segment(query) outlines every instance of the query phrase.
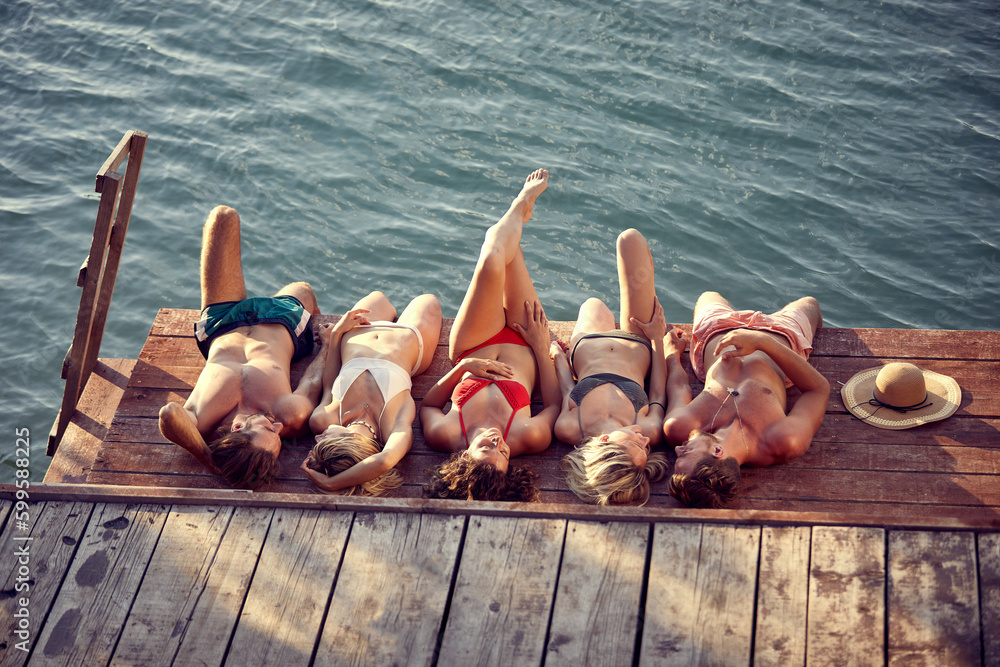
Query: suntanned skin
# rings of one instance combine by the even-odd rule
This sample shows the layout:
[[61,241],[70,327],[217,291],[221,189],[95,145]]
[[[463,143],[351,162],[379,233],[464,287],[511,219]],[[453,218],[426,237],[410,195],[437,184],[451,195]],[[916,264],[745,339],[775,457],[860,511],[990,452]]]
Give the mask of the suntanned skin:
[[[167,439],[183,448],[214,474],[220,473],[212,461],[206,439],[219,428],[249,433],[255,446],[279,454],[282,438],[299,436],[306,431],[309,417],[321,393],[325,347],[321,348],[294,391],[289,383],[294,344],[287,329],[279,324],[260,324],[238,328],[213,340],[206,363],[192,392],[184,404],[170,403],[160,409],[159,429]],[[201,265],[202,309],[215,303],[244,300],[246,296],[241,260],[240,217],[234,209],[222,205],[212,210],[204,226]],[[307,283],[299,282],[288,285],[276,294],[295,296],[311,314],[319,314],[315,296]],[[272,419],[260,413],[273,413]]]
[[[554,366],[550,358],[551,340],[548,323],[525,265],[520,240],[523,226],[531,217],[535,200],[548,184],[548,171],[538,170],[528,176],[522,189],[502,218],[487,231],[474,274],[451,331],[450,355],[453,362],[464,352],[490,339],[506,325],[522,334],[531,347],[505,343],[487,346],[461,361],[425,394],[420,413],[424,436],[429,446],[439,451],[458,452],[468,449],[473,458],[494,464],[506,472],[510,457],[544,451],[551,442],[553,425],[558,414],[561,396]],[[530,391],[538,380],[544,409],[532,418],[529,405],[515,415],[506,440],[501,437],[511,415],[511,408],[500,389],[493,385],[485,387],[469,399],[461,409],[469,441],[463,436],[457,405],[444,412],[454,389],[463,378],[469,376],[496,379],[513,379]]]
[[[324,330],[324,347],[328,352],[323,379],[323,397],[310,418],[310,427],[319,440],[324,434],[343,434],[356,433],[369,438],[372,434],[365,424],[375,431],[377,440],[383,445],[382,451],[331,477],[310,468],[312,452],[302,464],[302,470],[317,488],[329,492],[363,484],[378,477],[394,467],[410,449],[413,440],[412,427],[417,412],[411,392],[401,392],[385,403],[374,377],[367,371],[358,376],[340,402],[332,394],[333,385],[344,364],[356,358],[383,358],[409,371],[416,367],[412,375],[423,373],[431,365],[440,333],[442,318],[440,304],[435,296],[427,294],[414,298],[396,321],[396,310],[382,292],[373,292],[361,300],[333,326]],[[410,329],[370,326],[373,321],[393,321],[414,326],[420,331],[424,343],[422,359],[417,359],[419,345],[415,335]]]
[[[661,442],[664,415],[666,367],[664,354],[665,318],[655,293],[653,259],[646,241],[636,229],[628,229],[617,240],[617,261],[621,306],[620,320],[622,331],[638,335],[651,342],[652,352],[639,342],[613,338],[593,338],[579,341],[588,333],[616,331],[615,316],[603,302],[595,298],[588,299],[581,307],[568,350],[576,350],[571,369],[568,355],[559,350],[554,359],[562,393],[562,410],[555,426],[555,435],[563,442],[577,446],[590,437],[608,435],[608,441],[621,442],[640,468],[645,466],[650,447]],[[636,414],[633,404],[618,387],[610,383],[593,388],[583,400],[582,409],[569,396],[575,386],[574,370],[577,380],[601,373],[613,373],[630,379],[643,386],[649,373],[648,396],[650,403]]]
[[[793,460],[806,452],[824,417],[830,390],[829,382],[805,360],[793,352],[785,337],[774,333],[739,329],[715,334],[706,343],[705,354],[706,380],[704,389],[693,401],[688,377],[680,362],[680,356],[688,342],[679,328],[668,333],[666,340],[668,410],[663,428],[667,442],[676,446],[675,472],[687,473],[707,454],[721,459],[732,456],[742,465],[765,466]],[[816,299],[805,297],[784,307],[804,311],[815,331],[823,323]],[[716,292],[706,292],[700,297],[695,309],[695,321],[703,308],[713,303],[729,303]],[[801,391],[801,395],[787,415],[785,377]],[[729,388],[737,391],[737,396],[730,395]]]

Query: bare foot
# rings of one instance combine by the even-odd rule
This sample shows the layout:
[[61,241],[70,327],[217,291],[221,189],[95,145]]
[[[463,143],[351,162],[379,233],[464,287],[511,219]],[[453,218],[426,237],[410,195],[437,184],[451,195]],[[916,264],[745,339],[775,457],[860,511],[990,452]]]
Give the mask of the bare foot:
[[549,175],[547,171],[543,169],[539,169],[532,173],[528,176],[522,189],[513,202],[511,206],[512,210],[518,207],[522,217],[522,222],[527,222],[530,218],[532,214],[535,201],[540,194],[546,189]]

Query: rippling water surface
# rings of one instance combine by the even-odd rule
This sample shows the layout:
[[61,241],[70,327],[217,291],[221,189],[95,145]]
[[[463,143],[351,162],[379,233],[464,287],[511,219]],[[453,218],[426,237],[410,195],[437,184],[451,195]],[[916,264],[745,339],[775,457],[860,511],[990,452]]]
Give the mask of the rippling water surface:
[[159,307],[197,307],[199,233],[207,211],[220,202],[237,207],[244,222],[244,262],[250,292],[267,293],[294,279],[312,281],[325,311],[342,311],[368,290],[382,289],[399,305],[425,290],[440,295],[447,317],[457,309],[485,228],[501,214],[529,171],[546,166],[552,175],[524,238],[525,255],[550,319],[573,319],[586,296],[603,296],[615,306],[614,238],[623,228],[636,227],[649,238],[656,259],[658,291],[670,321],[689,323],[694,300],[706,288],[721,291],[738,306],[772,310],[805,293],[818,297],[829,326],[997,329],[1000,288],[1000,16],[993,1],[915,2],[600,2],[227,2],[99,0],[85,3],[7,0],[0,5],[0,243],[3,325],[0,329],[0,403],[6,427],[0,458],[11,477],[15,427],[31,428],[37,479],[48,465],[42,446],[61,399],[60,363],[69,345],[79,297],[74,276],[89,247],[97,205],[93,175],[126,129],[150,133],[139,190],[101,355],[135,358]]

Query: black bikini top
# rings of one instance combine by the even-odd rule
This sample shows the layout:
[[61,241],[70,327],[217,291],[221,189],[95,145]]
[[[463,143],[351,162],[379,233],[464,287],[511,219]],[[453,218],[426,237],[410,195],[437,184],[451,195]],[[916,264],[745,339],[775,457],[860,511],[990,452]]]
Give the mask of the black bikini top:
[[570,397],[579,407],[584,397],[594,389],[608,383],[614,384],[631,402],[636,412],[636,422],[639,410],[648,405],[648,397],[643,387],[631,379],[612,373],[601,373],[582,378],[571,392]]

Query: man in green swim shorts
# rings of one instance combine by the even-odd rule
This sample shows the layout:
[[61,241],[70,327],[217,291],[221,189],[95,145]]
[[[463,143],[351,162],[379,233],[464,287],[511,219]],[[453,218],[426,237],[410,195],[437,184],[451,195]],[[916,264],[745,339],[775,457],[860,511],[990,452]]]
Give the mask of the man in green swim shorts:
[[313,353],[312,315],[319,314],[316,298],[309,284],[302,282],[291,283],[272,297],[247,297],[241,263],[240,217],[234,209],[220,205],[211,211],[204,226],[201,260],[201,318],[195,325],[195,338],[207,362],[185,404],[169,403],[159,411],[159,429],[167,439],[185,449],[209,470],[224,477],[232,486],[251,489],[270,482],[276,473],[282,437],[295,437],[308,431],[308,420],[321,395],[325,349],[310,364],[294,392],[289,381],[291,362]]

